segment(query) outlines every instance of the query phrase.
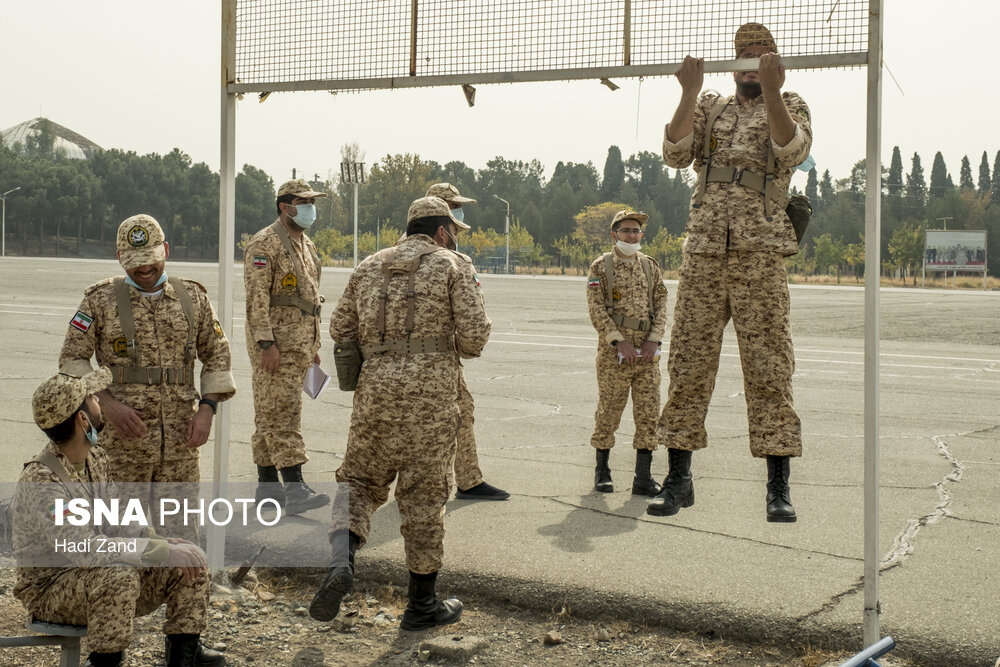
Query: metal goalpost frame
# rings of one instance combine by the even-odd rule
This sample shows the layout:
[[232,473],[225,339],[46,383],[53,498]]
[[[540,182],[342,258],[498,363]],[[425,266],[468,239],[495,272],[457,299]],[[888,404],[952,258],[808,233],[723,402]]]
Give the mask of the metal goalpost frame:
[[[731,36],[743,22],[758,21],[768,26],[777,39],[786,69],[865,67],[867,72],[864,336],[864,591],[863,638],[866,648],[879,641],[879,400],[881,125],[884,0],[801,0],[797,4],[762,0],[579,0],[507,0],[489,3],[447,0],[222,0],[219,293],[217,301],[222,326],[232,333],[235,225],[235,113],[238,94],[305,91],[352,92],[435,86],[666,76],[676,73],[686,53],[704,57],[706,74],[754,69],[758,59],[732,59]],[[222,402],[216,426],[213,492],[225,493],[228,474],[230,410]],[[216,571],[223,565],[225,527],[208,527],[209,560]],[[305,45],[281,39],[289,30],[309,28]],[[453,29],[474,39],[450,40]],[[863,44],[851,30],[865,27]]]

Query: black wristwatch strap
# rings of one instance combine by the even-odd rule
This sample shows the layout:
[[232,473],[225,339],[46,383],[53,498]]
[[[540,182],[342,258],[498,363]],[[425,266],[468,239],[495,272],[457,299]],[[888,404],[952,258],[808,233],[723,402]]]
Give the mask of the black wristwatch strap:
[[202,405],[208,405],[212,410],[215,415],[217,412],[218,402],[215,400],[207,398],[202,398],[199,402],[199,407]]
[[270,348],[274,343],[274,341],[264,340],[257,342],[261,350],[266,350]]

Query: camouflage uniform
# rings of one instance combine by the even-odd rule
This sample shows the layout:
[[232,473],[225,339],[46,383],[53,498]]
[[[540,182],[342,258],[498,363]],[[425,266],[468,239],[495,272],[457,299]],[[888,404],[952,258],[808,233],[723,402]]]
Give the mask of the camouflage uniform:
[[[460,371],[459,357],[478,357],[487,340],[491,327],[471,265],[455,253],[444,249],[424,256],[416,272],[413,339],[453,337],[456,351],[393,354],[366,353],[355,395],[345,460],[336,473],[337,481],[350,483],[349,527],[335,512],[333,530],[349,529],[366,543],[372,513],[387,501],[390,484],[395,480],[407,566],[412,573],[425,574],[439,571],[443,555],[444,507],[450,492],[450,473],[459,423],[458,392]],[[378,254],[368,257],[354,272],[331,319],[330,336],[337,342],[356,340],[364,346],[379,343],[379,297],[383,283],[383,258]],[[398,276],[389,282],[385,310],[385,342],[405,340],[407,278]],[[395,247],[397,261],[416,257],[421,251],[438,248],[427,235],[411,235]],[[448,214],[446,206],[443,213],[416,214],[409,219]]]
[[[614,285],[607,285],[604,256],[597,258],[590,267],[588,274],[587,302],[591,321],[599,335],[596,363],[599,398],[591,444],[597,449],[609,449],[615,445],[615,434],[631,390],[635,428],[633,443],[635,449],[656,450],[656,422],[660,407],[660,387],[661,375],[658,357],[651,363],[637,362],[633,364],[619,363],[616,342],[625,340],[638,349],[647,340],[661,343],[665,327],[667,290],[657,263],[647,256],[626,258],[618,249],[613,248]],[[649,332],[616,326],[606,309],[606,296],[611,291],[615,314],[652,322]],[[654,289],[654,310],[650,321],[649,300],[649,285],[640,261],[649,261]]]
[[[309,461],[301,431],[302,391],[304,378],[320,347],[319,283],[321,262],[313,242],[303,233],[299,239],[289,239],[303,273],[296,278],[295,262],[284,247],[278,230],[279,220],[256,234],[244,250],[244,276],[246,291],[246,342],[252,369],[256,429],[251,439],[254,461],[257,466],[274,466],[281,470]],[[281,355],[281,364],[276,372],[265,371],[261,366],[260,341],[274,341]],[[315,314],[308,314],[296,305],[271,305],[272,295],[293,296],[298,294],[302,301],[317,305]]]
[[[792,225],[782,207],[771,204],[772,220],[766,219],[763,195],[735,183],[707,182],[701,205],[690,210],[668,358],[669,388],[667,401],[659,420],[660,436],[668,448],[693,451],[708,445],[704,421],[716,378],[724,327],[732,317],[739,343],[748,413],[751,455],[801,456],[801,426],[793,407],[791,385],[794,359],[789,321],[789,299],[783,258],[799,251]],[[776,190],[786,193],[794,167],[807,159],[812,139],[809,109],[796,93],[784,92],[782,97],[796,125],[794,136],[783,148],[771,142],[763,95],[741,104],[735,95],[711,128],[712,167],[733,167],[765,174],[769,143],[774,148]],[[693,167],[700,179],[705,177],[701,156],[708,115],[718,95],[705,93],[694,111],[693,132],[675,143],[664,137],[663,154],[667,165],[676,168]]]
[[[112,478],[119,482],[178,482],[195,483],[200,480],[199,450],[185,447],[190,423],[196,413],[199,394],[194,385],[194,360],[186,361],[185,350],[188,338],[188,321],[173,283],[163,282],[161,295],[146,298],[135,287],[127,286],[135,327],[135,361],[129,358],[126,338],[119,316],[114,279],[107,279],[88,287],[66,334],[59,358],[60,371],[75,375],[83,375],[92,370],[90,359],[96,357],[98,365],[110,367],[115,378],[108,390],[115,399],[140,412],[147,433],[139,438],[124,438],[113,428],[106,429],[101,440],[109,455]],[[217,394],[220,400],[228,400],[235,392],[229,344],[203,286],[194,281],[182,280],[194,308],[194,350],[202,364],[200,379],[201,394]],[[122,377],[131,364],[141,369],[160,368],[164,379],[154,384],[139,383]],[[154,241],[162,242],[162,230],[150,216],[134,216],[123,223],[119,232],[119,246],[130,221],[143,227]],[[191,539],[193,531],[174,528],[167,532]],[[154,487],[150,501],[157,506],[159,494]]]
[[[134,526],[56,526],[50,508],[53,497],[114,497],[118,494],[109,476],[108,457],[101,447],[92,447],[81,474],[53,442],[45,447],[66,470],[72,483],[80,482],[78,487],[67,486],[42,462],[27,463],[21,475],[14,501],[13,546],[18,565],[14,594],[35,618],[48,622],[88,626],[88,650],[101,653],[112,653],[126,649],[132,641],[134,617],[150,614],[165,602],[167,606],[164,630],[165,634],[200,634],[206,627],[210,582],[208,571],[202,571],[192,583],[186,583],[180,568],[153,566],[166,561],[154,562],[148,559],[150,542],[163,542],[145,528]],[[55,540],[102,542],[104,536],[117,540],[137,540],[136,551],[132,553],[100,553],[93,546],[90,553],[54,552]],[[158,549],[157,554],[167,554],[167,549]]]

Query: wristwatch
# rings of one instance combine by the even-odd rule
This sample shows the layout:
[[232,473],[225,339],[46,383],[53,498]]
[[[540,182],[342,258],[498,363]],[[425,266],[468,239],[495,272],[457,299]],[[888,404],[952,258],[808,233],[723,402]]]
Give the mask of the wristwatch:
[[199,402],[199,407],[202,405],[208,405],[212,410],[215,415],[217,412],[218,402],[214,400],[206,398],[202,398]]
[[266,350],[270,348],[274,343],[274,341],[268,340],[257,341],[261,350]]

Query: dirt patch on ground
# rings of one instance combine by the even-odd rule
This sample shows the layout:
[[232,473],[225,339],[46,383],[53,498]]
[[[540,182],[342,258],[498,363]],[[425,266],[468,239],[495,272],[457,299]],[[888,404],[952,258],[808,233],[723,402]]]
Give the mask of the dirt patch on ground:
[[[306,613],[315,582],[252,572],[240,588],[218,589],[212,599],[208,632],[202,637],[207,645],[225,651],[229,665],[243,665],[311,667],[359,665],[478,664],[483,665],[551,665],[559,667],[586,665],[632,666],[636,665],[802,667],[836,664],[847,655],[800,647],[757,646],[649,627],[631,620],[579,621],[566,613],[540,614],[466,598],[460,623],[417,633],[401,631],[398,622],[406,603],[405,591],[394,587],[358,585],[345,602],[341,615],[331,623],[314,622]],[[135,620],[135,636],[125,664],[133,667],[163,665],[163,607],[152,615]],[[14,580],[13,568],[0,569],[0,635],[26,635],[24,609],[10,593]],[[0,667],[50,666],[58,662],[56,647],[0,649]],[[911,667],[916,663],[882,660],[884,666]]]

